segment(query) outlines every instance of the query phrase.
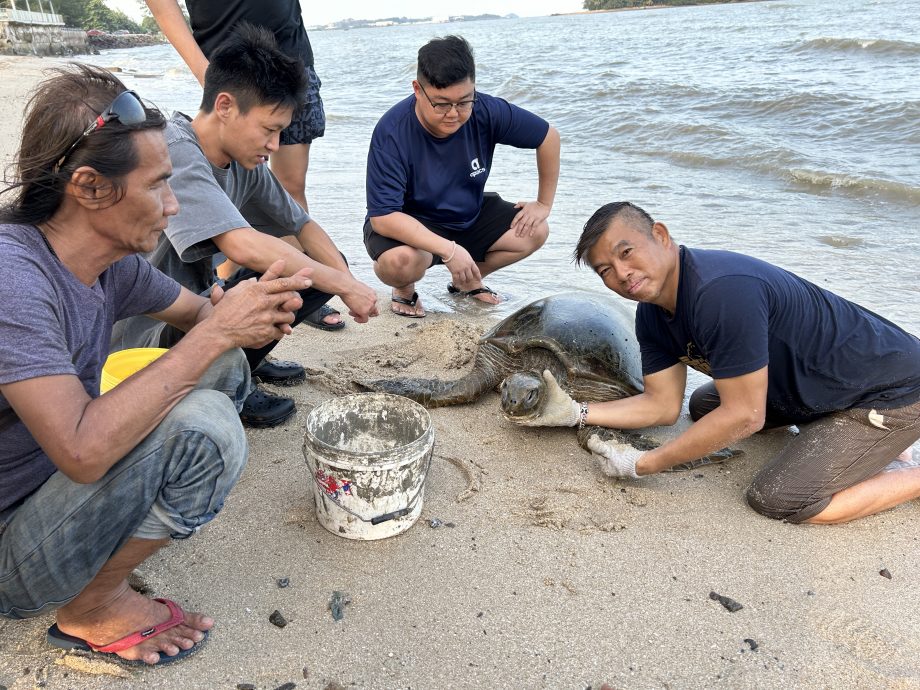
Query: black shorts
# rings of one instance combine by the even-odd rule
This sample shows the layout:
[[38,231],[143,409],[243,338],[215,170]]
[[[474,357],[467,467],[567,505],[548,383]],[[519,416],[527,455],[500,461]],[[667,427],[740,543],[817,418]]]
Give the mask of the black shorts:
[[[485,193],[480,214],[473,226],[465,230],[448,229],[429,222],[419,221],[428,229],[441,237],[455,242],[469,252],[474,261],[482,262],[491,247],[510,229],[512,221],[519,211],[512,203],[504,200],[496,193]],[[369,220],[364,224],[364,243],[371,258],[375,261],[387,250],[404,245],[404,243],[375,233]],[[441,256],[433,255],[431,266],[442,263]]]
[[326,123],[323,103],[319,93],[321,82],[313,67],[308,66],[305,71],[308,81],[308,88],[304,105],[294,113],[290,125],[281,132],[280,139],[280,145],[310,144],[315,138],[323,137]]

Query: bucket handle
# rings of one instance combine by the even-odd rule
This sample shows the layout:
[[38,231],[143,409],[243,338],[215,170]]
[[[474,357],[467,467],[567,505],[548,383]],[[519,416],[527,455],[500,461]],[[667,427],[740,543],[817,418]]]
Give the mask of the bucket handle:
[[[368,519],[363,517],[340,503],[334,496],[330,496],[324,489],[317,478],[316,473],[311,471],[311,476],[319,491],[321,491],[325,498],[331,501],[338,507],[363,522],[368,522],[375,525],[394,519],[401,517],[411,512],[418,500],[424,487],[424,480],[421,484],[415,494],[406,506],[403,508]],[[434,454],[434,442],[430,451],[429,451],[424,473],[426,480]]]

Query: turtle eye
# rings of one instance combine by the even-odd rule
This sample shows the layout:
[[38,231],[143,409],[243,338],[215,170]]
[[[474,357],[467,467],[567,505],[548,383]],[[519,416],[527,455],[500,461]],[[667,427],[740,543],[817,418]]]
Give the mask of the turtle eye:
[[537,397],[538,391],[534,389],[529,391],[527,395],[526,400],[527,403],[531,403],[535,401]]

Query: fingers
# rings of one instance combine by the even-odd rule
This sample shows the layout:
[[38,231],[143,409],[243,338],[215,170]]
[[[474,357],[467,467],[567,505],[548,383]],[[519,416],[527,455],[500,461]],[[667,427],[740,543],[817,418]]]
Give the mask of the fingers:
[[216,306],[223,296],[224,294],[224,289],[218,284],[214,284],[211,291],[209,298],[212,306]]
[[587,447],[592,453],[606,457],[607,446],[605,442],[600,439],[598,435],[591,435],[587,440]]

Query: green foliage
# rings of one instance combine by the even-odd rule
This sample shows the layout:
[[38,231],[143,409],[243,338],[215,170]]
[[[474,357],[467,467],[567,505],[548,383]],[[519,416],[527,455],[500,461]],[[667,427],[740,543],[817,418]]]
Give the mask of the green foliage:
[[143,28],[122,12],[110,9],[102,0],[53,0],[55,10],[63,16],[66,25],[81,28],[85,30],[98,29],[108,32],[119,30],[126,30],[132,33],[144,33]]

